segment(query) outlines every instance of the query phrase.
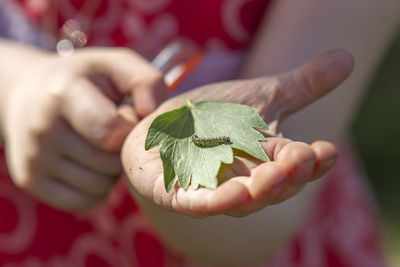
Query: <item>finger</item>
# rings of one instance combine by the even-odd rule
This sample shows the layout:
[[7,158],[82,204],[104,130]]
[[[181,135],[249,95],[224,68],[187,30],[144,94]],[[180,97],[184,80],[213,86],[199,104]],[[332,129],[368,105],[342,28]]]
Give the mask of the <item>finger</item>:
[[114,49],[93,48],[84,50],[86,52],[79,55],[93,63],[96,67],[96,71],[104,74],[111,79],[118,89],[120,94],[125,95],[132,95],[136,111],[139,116],[144,117],[156,109],[166,97],[167,93],[167,89],[163,78],[163,74],[155,68],[146,60],[128,49],[122,48]]
[[250,177],[243,176],[235,177],[223,183],[214,190],[210,190],[202,188],[195,190],[190,189],[187,191],[179,188],[176,192],[176,201],[172,201],[172,209],[186,214],[192,216],[206,216],[223,213],[232,216],[243,216],[263,208],[268,205],[281,201],[295,194],[303,188],[305,183],[312,177],[314,164],[309,161],[315,161],[315,155],[310,146],[299,142],[292,142],[290,139],[274,137],[276,138],[268,138],[267,142],[262,143],[265,150],[272,161],[260,165],[253,170]]
[[87,194],[70,186],[66,186],[66,184],[54,178],[41,175],[41,177],[34,178],[32,182],[31,193],[35,195],[39,199],[44,202],[56,208],[66,210],[75,211],[84,210],[92,207],[101,203],[105,200],[106,195],[98,196]]
[[54,137],[56,136],[55,140],[49,140],[52,146],[52,150],[74,162],[81,165],[101,175],[111,176],[115,176],[121,173],[121,165],[119,153],[113,152],[109,152],[98,149],[89,143],[73,130],[63,121],[59,121]]
[[279,91],[277,94],[281,112],[284,117],[306,106],[332,91],[335,88],[341,84],[351,73],[354,67],[354,60],[350,53],[341,49],[328,51],[313,57],[303,65],[296,69],[283,74],[278,77]]
[[[163,179],[157,179],[152,185],[151,192],[144,190],[143,186],[147,186],[144,183],[137,184],[136,189],[140,192],[145,192],[142,195],[148,198],[164,208],[193,217],[199,218],[222,213],[232,209],[244,202],[249,201],[247,188],[240,179],[248,179],[248,177],[236,177],[219,186],[214,190],[203,188],[194,189],[190,187],[186,190],[178,186],[173,191],[168,194],[165,190]],[[143,178],[146,176],[146,169],[142,169]]]
[[138,115],[143,118],[155,110],[162,102],[166,97],[167,90],[162,77],[151,78],[155,81],[151,81],[150,85],[147,81],[147,83],[142,82],[137,84],[137,85],[132,87],[133,102],[134,102],[135,109]]
[[250,201],[244,202],[225,213],[231,216],[243,216],[261,209],[269,205],[272,200],[280,193],[287,183],[289,176],[286,168],[283,163],[273,162],[267,162],[254,169],[250,177],[251,178],[247,177],[245,184],[247,188]]
[[310,180],[313,174],[314,167],[316,163],[316,155],[311,146],[301,142],[291,142],[284,146],[278,153],[276,158],[276,162],[284,163],[291,179],[290,183],[297,185],[303,184]]
[[17,179],[13,179],[19,187],[24,190],[35,196],[39,199],[48,204],[57,208],[68,210],[81,210],[89,208],[100,203],[105,199],[106,195],[97,196],[92,194],[88,194],[74,188],[49,175],[45,168],[45,161],[49,165],[49,160],[54,157],[48,153],[42,153],[34,158],[28,159],[26,168],[19,168],[18,172],[21,176]]
[[313,180],[317,179],[321,177],[333,167],[337,159],[338,153],[336,147],[331,143],[324,141],[317,141],[313,143],[312,142],[311,146],[316,154],[317,160],[316,164],[314,168],[313,177],[310,179]]
[[[267,138],[267,141],[261,143],[265,152],[266,152],[269,157],[271,161],[277,161],[283,158],[285,153],[287,155],[290,150],[288,149],[294,144],[300,144],[305,150],[303,150],[304,154],[303,159],[307,158],[312,159],[315,155],[315,163],[313,172],[311,180],[313,180],[320,177],[330,169],[334,164],[337,158],[337,149],[335,145],[329,142],[325,141],[317,141],[309,145],[299,142],[294,142],[290,139],[278,137]],[[290,164],[293,166],[293,160]],[[309,151],[310,148],[313,151]],[[293,151],[293,154],[297,153]],[[291,146],[286,146],[289,144]]]
[[110,78],[105,75],[101,73],[89,73],[88,76],[89,80],[97,87],[101,90],[103,94],[104,94],[111,100],[116,104],[118,104],[122,102],[124,95],[119,91],[117,86],[116,85]]
[[47,161],[43,162],[43,166],[49,176],[60,181],[60,182],[73,189],[82,192],[82,193],[96,197],[104,197],[116,181],[118,176],[109,176],[101,175],[71,161],[67,159],[56,156],[48,157]]
[[132,105],[126,104],[123,103],[124,97],[113,82],[109,78],[102,74],[96,73],[94,74],[89,74],[89,79],[102,93],[106,95],[108,99],[109,99],[117,105],[118,105],[117,109],[120,115],[122,115],[126,120],[131,122],[135,126],[139,120],[136,112]]
[[268,205],[283,201],[299,192],[304,186],[306,182],[310,180],[313,175],[313,171],[316,160],[316,156],[311,147],[304,143],[298,142],[292,142],[291,140],[283,138],[268,138],[267,142],[263,142],[263,147],[272,161],[264,163],[255,168],[252,173],[248,183],[248,190],[252,201],[242,205],[236,209],[236,214],[247,214],[263,208]]
[[114,103],[99,90],[93,83],[86,79],[76,79],[70,83],[64,97],[62,98],[61,109],[62,114],[75,131],[97,148],[110,151],[119,151],[126,136],[134,126],[131,122],[121,115]]
[[[288,173],[288,178],[280,191],[279,189],[269,202],[269,204],[274,204],[279,203],[295,195],[303,189],[307,182],[314,180],[321,177],[332,167],[336,159],[337,155],[336,149],[334,145],[328,142],[322,141],[317,141],[310,146],[304,143],[298,142],[292,142],[280,147],[281,149],[275,149],[275,158],[277,162],[284,164]],[[279,138],[277,138],[271,143],[272,147],[274,142],[279,142]]]
[[247,177],[236,177],[212,190],[205,188],[199,188],[195,190],[191,188],[187,190],[180,188],[176,190],[174,199],[170,202],[172,210],[194,217],[200,217],[209,216],[226,212],[233,209],[241,204],[249,201],[249,195],[246,186],[239,180],[243,178],[249,178]]

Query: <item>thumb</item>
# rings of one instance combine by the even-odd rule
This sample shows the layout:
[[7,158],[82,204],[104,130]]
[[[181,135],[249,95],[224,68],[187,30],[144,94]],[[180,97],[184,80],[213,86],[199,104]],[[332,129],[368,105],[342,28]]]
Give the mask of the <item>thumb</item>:
[[278,88],[279,102],[278,107],[283,118],[310,104],[330,92],[341,84],[351,73],[354,67],[354,59],[350,53],[342,49],[335,49],[320,54],[313,57],[300,67],[288,72],[282,74],[278,76],[279,84]]
[[151,65],[148,61],[132,51],[125,48],[89,48],[80,54],[86,61],[90,63],[91,71],[97,72],[104,75],[110,79],[115,86],[116,92],[122,96],[132,96],[136,114],[140,117],[146,116],[153,111],[165,100],[167,93],[167,89],[161,72]]
[[343,82],[350,74],[354,67],[353,57],[347,51],[340,49],[328,51],[313,57],[301,66],[293,70],[281,74],[250,79],[222,82],[203,86],[191,91],[188,95],[195,101],[212,100],[231,102],[248,105],[259,110],[260,114],[266,122],[270,124],[275,122],[277,128],[278,119],[283,119],[289,115],[306,106],[327,94]]

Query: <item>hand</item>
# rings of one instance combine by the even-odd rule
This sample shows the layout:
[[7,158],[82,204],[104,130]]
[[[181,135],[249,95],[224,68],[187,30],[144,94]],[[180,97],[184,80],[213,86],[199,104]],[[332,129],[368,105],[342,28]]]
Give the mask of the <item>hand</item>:
[[[126,136],[140,119],[152,112],[165,97],[166,91],[161,74],[143,59],[127,49],[112,49],[90,48],[78,51],[72,57],[64,58],[51,55],[44,55],[35,67],[21,74],[21,79],[12,83],[5,113],[3,125],[6,148],[6,154],[12,178],[17,185],[31,193],[43,201],[58,208],[70,210],[78,210],[87,208],[97,204],[103,200],[121,172],[120,156],[119,151]],[[124,97],[129,95],[133,97],[134,107],[120,103]]]
[[220,184],[215,190],[204,188],[185,190],[177,186],[168,194],[164,188],[162,163],[157,148],[145,152],[144,145],[147,131],[153,119],[159,114],[184,105],[183,97],[187,96],[194,102],[205,100],[218,100],[250,105],[260,110],[260,114],[272,128],[271,134],[276,134],[279,122],[285,117],[309,104],[331,91],[349,76],[353,68],[353,59],[348,53],[342,50],[334,50],[314,57],[302,66],[289,72],[274,76],[254,79],[220,83],[204,86],[185,95],[174,98],[166,102],[153,113],[140,122],[127,138],[122,151],[123,166],[133,190],[163,208],[192,216],[208,216],[222,213],[235,216],[243,216],[263,208],[268,205],[279,203],[296,194],[309,182],[319,178],[333,166],[337,155],[335,146],[329,142],[317,141],[310,145],[279,137],[269,138],[261,144],[272,162],[263,162],[241,154],[236,154],[232,165],[224,165],[218,176]]

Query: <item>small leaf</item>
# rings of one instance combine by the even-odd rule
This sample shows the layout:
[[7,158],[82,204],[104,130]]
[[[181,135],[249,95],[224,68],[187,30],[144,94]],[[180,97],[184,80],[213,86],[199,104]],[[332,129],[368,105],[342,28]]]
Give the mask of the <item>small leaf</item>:
[[[168,192],[172,190],[177,180],[185,190],[190,184],[196,189],[199,185],[210,188],[216,188],[218,184],[217,177],[221,163],[229,164],[233,162],[233,148],[241,150],[254,157],[264,161],[269,161],[259,141],[265,140],[264,136],[254,128],[267,130],[268,127],[254,108],[244,105],[214,101],[206,101],[193,104],[186,98],[186,105],[178,109],[167,112],[158,116],[151,124],[146,138],[145,149],[148,150],[157,146],[163,163],[165,188]],[[203,138],[212,138],[225,136],[230,138],[231,143],[204,147],[197,146],[192,141],[193,134]]]

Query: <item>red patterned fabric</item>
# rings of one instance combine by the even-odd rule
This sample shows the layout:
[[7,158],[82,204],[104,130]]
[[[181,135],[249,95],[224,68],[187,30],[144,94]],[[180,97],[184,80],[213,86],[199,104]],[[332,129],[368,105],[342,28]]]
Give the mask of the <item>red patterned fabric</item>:
[[258,26],[266,8],[270,0],[144,0],[63,0],[59,1],[43,0],[17,0],[31,19],[53,34],[69,19],[77,19],[88,36],[90,44],[101,44],[133,47],[144,55],[153,56],[169,41],[178,36],[186,36],[205,47],[214,46],[221,46],[231,49],[239,49],[247,45]]
[[367,188],[364,182],[364,178],[357,166],[357,162],[350,146],[341,148],[338,161],[329,176],[325,178],[325,182],[313,206],[306,222],[286,249],[283,249],[272,264],[267,266],[280,267],[284,266],[313,267],[349,267],[366,266],[371,267],[386,266],[380,242],[374,207]]
[[[120,181],[112,191],[106,203],[90,211],[76,214],[59,211],[39,202],[16,187],[8,175],[3,151],[0,151],[0,266],[11,267],[46,266],[86,267],[163,266],[192,266],[191,263],[173,254],[160,243],[143,215],[138,209],[128,191],[124,181]],[[272,259],[258,266],[275,267],[375,267],[384,266],[383,256],[373,210],[362,182],[362,177],[356,168],[351,151],[345,148],[330,176],[326,178],[325,184],[312,208],[308,218],[288,246],[284,248]]]
[[[90,211],[76,214],[59,211],[39,202],[15,186],[8,175],[4,157],[4,151],[0,149],[0,266],[9,267],[60,267],[69,267],[182,266],[195,266],[170,252],[157,238],[146,219],[135,204],[123,180],[117,184],[104,204]],[[109,0],[105,1],[89,0],[84,8],[82,0],[53,1],[49,0],[17,0],[31,19],[50,32],[54,25],[57,30],[68,19],[78,19],[88,37],[91,44],[106,44],[132,47],[146,55],[153,56],[165,43],[179,35],[190,37],[206,48],[216,46],[228,50],[245,48],[251,41],[251,36],[256,30],[269,0]],[[277,267],[372,267],[385,266],[378,236],[373,207],[363,184],[363,177],[358,170],[350,149],[345,147],[334,169],[326,180],[323,188],[313,206],[307,220],[289,244],[274,257],[260,266]],[[47,23],[52,14],[57,16],[57,24]],[[52,4],[60,3],[56,10]]]

